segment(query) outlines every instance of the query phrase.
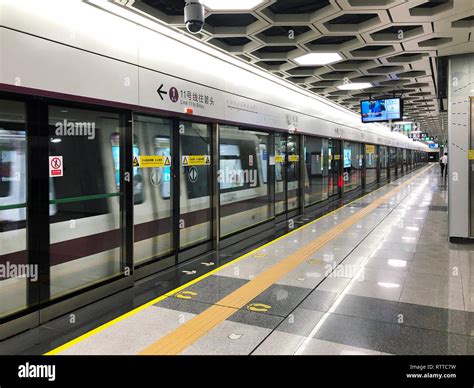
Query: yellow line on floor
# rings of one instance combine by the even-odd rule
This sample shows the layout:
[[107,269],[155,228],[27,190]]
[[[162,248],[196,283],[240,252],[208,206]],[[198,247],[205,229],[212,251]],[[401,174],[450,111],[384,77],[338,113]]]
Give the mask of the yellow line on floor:
[[176,355],[180,353],[204,336],[211,330],[257,297],[284,276],[306,261],[310,256],[319,250],[325,245],[346,231],[396,194],[429,169],[425,169],[374,201],[370,204],[320,236],[293,253],[219,301],[214,305],[195,317],[191,319],[172,332],[166,335],[140,352],[141,355]]
[[[364,198],[375,193],[380,190],[386,187],[385,185],[361,197],[355,199],[347,204],[336,209],[312,221],[265,244],[203,275],[181,286],[154,299],[149,302],[130,311],[110,321],[105,323],[94,329],[44,354],[45,355],[56,355],[83,341],[88,338],[103,331],[108,328],[130,317],[179,292],[199,282],[231,265],[236,263],[279,241],[280,241],[297,232],[310,226],[326,217],[327,217]],[[428,169],[426,169],[416,175],[417,176]]]

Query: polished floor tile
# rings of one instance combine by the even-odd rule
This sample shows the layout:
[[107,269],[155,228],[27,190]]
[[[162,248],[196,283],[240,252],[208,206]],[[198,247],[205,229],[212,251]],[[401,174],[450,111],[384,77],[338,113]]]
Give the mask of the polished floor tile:
[[288,355],[286,356],[294,355],[295,353],[300,347],[303,344],[306,337],[279,331],[275,331],[270,334],[254,351],[252,355],[258,356],[281,355]]
[[271,333],[270,329],[230,321],[226,320],[211,330],[206,336],[202,337],[197,341],[182,352],[181,355],[248,355]]
[[247,304],[247,306],[243,308],[249,310],[253,304],[262,304],[268,306],[262,313],[283,317],[287,317],[305,298],[311,291],[305,288],[274,284],[260,295]]
[[177,297],[178,295],[183,293],[183,291],[195,293],[192,297],[193,300],[211,304],[215,304],[226,296],[247,283],[247,281],[242,279],[212,275],[176,294],[172,297]]

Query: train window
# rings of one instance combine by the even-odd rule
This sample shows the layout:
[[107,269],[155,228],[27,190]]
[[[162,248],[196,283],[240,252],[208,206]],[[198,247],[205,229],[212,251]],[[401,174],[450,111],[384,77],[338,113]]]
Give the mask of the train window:
[[[181,122],[180,125],[185,132],[180,135],[181,143],[181,155],[187,155],[204,156],[211,155],[210,136],[208,126],[196,123]],[[185,178],[188,199],[193,199],[206,197],[210,196],[211,187],[210,182],[210,169],[209,165],[198,165],[194,166],[183,166],[182,174]]]
[[[112,150],[113,164],[114,162],[115,180],[118,191],[120,189],[120,137],[118,133],[114,133],[111,137]],[[133,176],[134,204],[138,204],[143,203],[144,199],[142,179],[139,167],[135,167],[133,170]],[[140,155],[139,147],[138,147],[136,138],[134,135],[133,156],[134,158],[138,158]]]
[[221,190],[224,190],[240,188],[245,186],[244,179],[244,172],[242,168],[242,163],[240,149],[238,145],[234,144],[220,144],[220,170],[221,174],[220,185]]
[[[12,178],[13,180],[12,174],[13,166],[12,166],[15,162],[15,151],[7,148],[1,143],[0,160],[0,197],[6,197],[10,195],[10,189]],[[3,144],[3,135],[1,140]]]
[[[166,167],[154,169],[158,175],[159,173],[159,178],[161,181],[160,190],[160,194],[163,199],[169,199],[171,194],[171,166],[164,166]],[[154,147],[155,155],[160,156],[171,156],[170,139],[167,137],[154,137]]]
[[[50,191],[55,193],[55,202],[57,209],[52,222],[58,222],[73,218],[77,219],[105,214],[109,211],[109,194],[119,192],[120,188],[117,184],[117,162],[114,158],[114,153],[119,155],[118,149],[120,141],[117,135],[120,123],[118,114],[50,106],[49,111],[49,125],[50,135],[49,156],[63,156],[63,176],[51,178]],[[68,199],[82,199],[87,200],[93,196],[100,196],[97,200],[86,202]]]

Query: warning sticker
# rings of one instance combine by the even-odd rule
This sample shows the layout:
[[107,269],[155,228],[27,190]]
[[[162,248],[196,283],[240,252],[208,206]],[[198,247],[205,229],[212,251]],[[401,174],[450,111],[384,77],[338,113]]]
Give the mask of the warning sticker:
[[291,162],[298,162],[299,160],[299,155],[289,155],[288,157],[288,161]]
[[375,154],[375,146],[373,145],[366,145],[366,153],[369,154]]
[[50,156],[49,159],[49,176],[52,177],[62,177],[63,175],[63,157],[61,156]]
[[474,150],[469,150],[468,153],[468,159],[470,160],[474,160]]
[[275,162],[278,163],[284,163],[285,161],[285,157],[282,155],[275,155]]
[[340,160],[341,156],[340,158],[340,155],[334,155],[334,160]]
[[208,155],[183,155],[182,158],[182,166],[197,166],[210,165],[211,163],[211,157]]
[[153,156],[143,156],[135,157],[133,163],[134,167],[147,168],[162,168],[166,166],[170,166],[171,164],[171,157],[169,156],[159,156],[155,155]]

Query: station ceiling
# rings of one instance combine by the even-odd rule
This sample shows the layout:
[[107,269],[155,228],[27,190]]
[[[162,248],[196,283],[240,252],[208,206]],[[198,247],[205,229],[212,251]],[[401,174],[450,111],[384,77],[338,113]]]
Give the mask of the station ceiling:
[[[422,129],[445,139],[447,131],[447,107],[441,101],[446,92],[446,74],[438,74],[438,65],[441,57],[474,52],[474,0],[264,0],[253,9],[244,11],[206,11],[206,23],[202,32],[194,37],[319,95],[323,96],[359,113],[361,99],[394,96],[402,96],[405,101],[405,114],[409,119],[423,123]],[[184,0],[128,0],[128,6],[181,30],[186,31],[183,18]],[[295,59],[307,53],[316,53],[337,51],[343,59],[335,63],[321,66],[301,66]],[[364,90],[338,90],[337,85],[348,82],[370,82],[374,87]],[[440,72],[446,72],[445,65]],[[440,81],[444,76],[445,82]]]

